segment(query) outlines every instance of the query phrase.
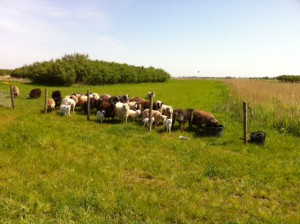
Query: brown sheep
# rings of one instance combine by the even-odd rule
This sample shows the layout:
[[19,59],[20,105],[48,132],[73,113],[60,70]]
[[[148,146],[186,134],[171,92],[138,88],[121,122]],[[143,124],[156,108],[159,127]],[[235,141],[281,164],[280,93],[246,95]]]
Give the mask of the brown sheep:
[[51,99],[48,99],[47,105],[48,111],[52,111],[55,110],[55,104],[56,106],[54,99],[50,98]]
[[114,104],[111,103],[107,101],[102,101],[97,110],[99,111],[103,111],[103,110],[105,111],[104,116],[104,118],[113,118],[115,117]]
[[[159,125],[160,121],[163,123],[167,118],[167,116],[166,115],[162,115],[159,111],[155,110],[152,110],[152,117],[154,118],[154,122],[155,126]],[[145,118],[149,118],[149,109],[145,109],[142,113],[142,117]]]
[[19,92],[20,94],[19,89],[17,86],[13,86],[13,94],[15,99],[18,95],[19,97]]
[[184,131],[184,127],[186,122],[188,122],[189,126],[189,128],[191,127],[192,115],[194,110],[192,109],[177,109],[173,111],[172,127],[174,127],[175,120],[176,121],[179,123],[181,131]]
[[30,99],[36,98],[40,98],[41,96],[41,89],[39,88],[35,88],[37,89],[32,89],[29,94]]
[[192,124],[198,127],[199,128],[203,127],[205,125],[213,127],[218,127],[219,125],[218,119],[217,121],[212,114],[208,112],[200,110],[195,110],[193,113]]

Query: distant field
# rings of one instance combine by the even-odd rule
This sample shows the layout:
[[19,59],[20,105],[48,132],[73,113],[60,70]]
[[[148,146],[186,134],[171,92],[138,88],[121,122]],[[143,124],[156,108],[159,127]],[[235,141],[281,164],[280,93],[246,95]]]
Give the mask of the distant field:
[[276,128],[279,132],[284,132],[300,136],[300,83],[281,83],[277,81],[254,80],[244,79],[229,79],[224,82],[230,87],[229,100],[229,105],[230,109],[235,110],[235,105],[233,104],[239,100],[244,100],[248,101],[249,105],[253,110],[253,122],[259,125],[267,126]]
[[[263,88],[253,88],[259,85],[270,85],[269,89],[275,89],[276,83],[256,83],[248,82],[226,83],[216,80],[171,80],[165,83],[127,84],[96,86],[49,87],[25,83],[11,82],[19,87],[21,94],[16,100],[16,110],[0,107],[0,223],[7,223],[298,223],[300,206],[299,172],[300,168],[299,137],[283,128],[278,128],[270,118],[277,108],[269,105],[270,99],[260,99],[251,92],[261,93]],[[97,123],[94,111],[89,122],[79,108],[71,117],[60,117],[57,112],[42,114],[44,98],[28,100],[29,90],[37,87],[51,91],[58,89],[65,95],[75,92],[84,92],[88,91],[116,95],[127,93],[131,96],[145,96],[150,91],[154,91],[156,95],[155,100],[160,100],[176,108],[191,108],[211,111],[225,127],[224,133],[221,138],[199,136],[196,130],[181,132],[176,124],[172,133],[166,133],[161,126],[149,132],[138,122],[119,123],[111,122]],[[249,125],[249,131],[264,130],[267,134],[266,144],[262,146],[246,144],[239,138],[243,136],[241,120],[242,101],[247,99],[254,115]],[[282,114],[289,113],[292,101],[285,106],[286,100],[278,102]],[[8,89],[10,83],[0,81],[0,90]],[[295,99],[299,90],[299,85],[294,88]],[[279,99],[280,93],[275,91],[273,95]],[[286,126],[292,121],[287,115]],[[179,139],[180,135],[186,136],[188,140]],[[240,84],[242,91],[237,91]],[[247,91],[248,95],[241,95]]]

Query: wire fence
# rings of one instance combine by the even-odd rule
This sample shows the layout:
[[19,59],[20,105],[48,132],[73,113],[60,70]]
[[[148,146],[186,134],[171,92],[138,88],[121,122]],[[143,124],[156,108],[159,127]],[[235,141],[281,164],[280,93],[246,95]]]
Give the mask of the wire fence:
[[6,107],[10,107],[11,109],[12,105],[10,91],[6,90],[0,90],[0,106]]

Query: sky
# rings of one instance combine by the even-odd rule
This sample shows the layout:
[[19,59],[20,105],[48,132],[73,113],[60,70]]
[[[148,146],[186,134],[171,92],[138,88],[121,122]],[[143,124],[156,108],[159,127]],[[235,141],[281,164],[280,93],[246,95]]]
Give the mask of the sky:
[[300,0],[62,0],[0,0],[0,69],[13,69],[36,62],[60,58],[67,54],[79,53],[89,55],[90,59],[121,63],[138,66],[161,68],[174,77],[188,76],[219,77],[229,76],[238,77],[273,77],[284,74],[295,75],[300,75]]

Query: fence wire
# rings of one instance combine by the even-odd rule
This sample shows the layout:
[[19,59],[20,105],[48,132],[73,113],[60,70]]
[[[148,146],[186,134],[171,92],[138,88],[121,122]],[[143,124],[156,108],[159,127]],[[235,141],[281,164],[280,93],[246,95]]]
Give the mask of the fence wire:
[[6,107],[10,107],[11,109],[12,105],[11,100],[10,91],[2,90],[0,90],[0,106]]

